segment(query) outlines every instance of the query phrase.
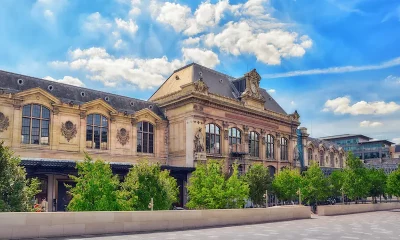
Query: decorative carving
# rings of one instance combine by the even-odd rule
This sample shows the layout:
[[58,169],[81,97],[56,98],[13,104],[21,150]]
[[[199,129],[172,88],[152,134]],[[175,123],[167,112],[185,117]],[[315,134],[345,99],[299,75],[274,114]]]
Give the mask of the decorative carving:
[[67,123],[62,123],[61,131],[63,136],[67,139],[68,142],[73,138],[75,137],[77,132],[76,125],[77,124],[74,124],[70,121],[65,122]]
[[131,121],[131,125],[134,126],[137,122],[137,118],[132,118]]
[[265,137],[262,137],[262,145],[265,145],[266,142]]
[[0,113],[0,132],[2,132],[6,130],[7,130],[7,129],[9,126],[9,118],[5,116],[1,111]]
[[116,117],[112,115],[110,118],[110,122],[115,122],[116,121]]
[[261,129],[261,135],[263,135],[267,132],[266,131],[265,129]]
[[257,73],[256,69],[253,69],[253,70],[245,74],[246,82],[246,90],[242,93],[242,97],[251,97],[262,100],[265,100],[259,90],[259,85],[261,78],[261,76]]
[[195,111],[198,111],[202,112],[203,110],[203,106],[196,104],[195,105],[194,103],[193,108]]
[[204,152],[204,138],[202,133],[202,129],[203,128],[199,127],[195,134],[194,139],[194,153],[203,152]]
[[228,140],[229,135],[228,130],[229,129],[225,129],[224,132],[224,139],[227,140]]
[[53,113],[54,115],[58,115],[60,111],[58,107],[54,107],[53,109]]
[[119,129],[121,130],[117,130],[117,140],[120,142],[122,146],[126,145],[129,141],[129,132],[124,128]]
[[199,80],[194,83],[195,90],[199,92],[206,93],[208,91],[208,87],[205,83],[201,77]]
[[249,130],[249,126],[245,125],[243,127],[244,132],[248,132]]
[[300,119],[300,115],[298,113],[296,109],[294,113],[289,115],[292,120],[297,121]]
[[80,117],[81,119],[85,119],[86,117],[86,113],[83,111],[80,112]]
[[229,123],[226,121],[224,121],[222,125],[223,125],[224,128],[229,128]]

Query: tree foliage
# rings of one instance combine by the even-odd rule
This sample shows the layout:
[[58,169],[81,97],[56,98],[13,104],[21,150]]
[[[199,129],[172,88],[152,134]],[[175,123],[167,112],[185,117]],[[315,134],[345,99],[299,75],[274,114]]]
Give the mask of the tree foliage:
[[311,203],[321,201],[327,198],[329,194],[328,181],[324,174],[320,168],[316,163],[312,163],[312,165],[305,171],[302,179],[302,183],[301,194],[303,199],[310,204]]
[[387,180],[386,189],[387,187],[387,193],[393,196],[400,197],[400,165],[399,168],[395,171],[391,172],[388,177]]
[[298,170],[294,169],[293,170],[285,168],[276,175],[273,181],[272,185],[275,192],[280,200],[289,201],[297,199],[297,192],[301,186],[302,178]]
[[360,198],[368,196],[370,187],[370,183],[368,182],[368,178],[367,171],[364,165],[360,159],[355,157],[351,151],[348,155],[347,160],[346,167],[344,171],[344,180],[343,185],[344,193],[351,199],[356,201],[356,204]]
[[160,165],[156,164],[150,164],[146,161],[142,161],[135,165],[131,168],[123,183],[121,185],[121,192],[128,204],[129,208],[137,210],[150,210],[148,206],[153,197],[153,210],[167,210],[171,208],[173,203],[177,202],[179,190],[175,179],[169,175],[169,171],[165,170],[161,171]]
[[20,166],[20,158],[13,156],[13,152],[9,148],[4,145],[4,142],[0,142],[0,212],[16,212],[33,211],[33,205],[32,200],[35,194],[40,193],[39,186],[40,182],[36,179],[26,179],[26,172],[24,168]]
[[[367,177],[369,184],[369,196],[373,197],[374,201],[372,202],[375,202],[377,197],[381,196],[385,194],[385,192],[387,177],[385,173],[382,169],[377,169],[373,168],[371,169],[367,169]],[[400,182],[397,183],[400,184]]]
[[328,179],[329,184],[330,196],[341,196],[342,194],[343,187],[344,183],[344,172],[341,170],[336,170],[332,172]]
[[222,170],[223,166],[222,162],[214,160],[210,160],[205,164],[199,164],[196,169],[192,174],[189,181],[190,183],[188,187],[189,199],[187,207],[194,209],[212,209],[235,208],[243,207],[244,202],[248,195],[248,184],[240,177],[238,177],[238,172],[236,164],[233,167],[233,173],[227,180]]
[[267,189],[269,192],[272,188],[272,179],[270,176],[268,168],[266,168],[261,164],[254,164],[245,175],[245,179],[249,186],[249,196],[253,203],[257,205],[261,205],[265,203],[264,195]]
[[68,206],[68,210],[73,211],[109,211],[128,210],[126,204],[122,201],[118,190],[119,186],[119,180],[117,175],[113,175],[110,165],[100,160],[94,160],[87,154],[85,154],[85,158],[83,162],[77,162],[76,168],[79,171],[77,176],[70,175],[70,178],[77,183],[74,187],[67,185],[69,192],[72,196],[72,198]]

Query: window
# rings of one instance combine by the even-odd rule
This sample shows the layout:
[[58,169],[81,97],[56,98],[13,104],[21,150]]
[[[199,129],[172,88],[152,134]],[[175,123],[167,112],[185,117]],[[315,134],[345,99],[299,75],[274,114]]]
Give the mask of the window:
[[308,150],[307,154],[308,152],[308,160],[309,162],[313,160],[312,158],[313,156],[312,157],[313,153],[313,149],[312,148],[308,148],[307,152]]
[[268,134],[267,137],[267,147],[266,151],[267,151],[266,153],[267,159],[275,159],[275,153],[274,149],[275,149],[274,147],[275,139],[272,135]]
[[91,114],[87,116],[86,137],[86,148],[99,149],[103,150],[107,150],[108,134],[108,120],[105,116],[98,114]]
[[50,110],[42,105],[32,104],[23,106],[22,117],[21,142],[25,144],[49,145],[49,138],[50,116]]
[[288,160],[288,140],[285,138],[281,138],[281,160]]
[[325,165],[324,162],[324,151],[321,150],[320,153],[320,166],[324,166]]
[[154,153],[154,127],[151,123],[143,121],[144,122],[139,122],[137,125],[137,152],[146,153]]
[[230,128],[229,131],[229,140],[230,152],[240,152],[241,150],[241,132],[239,129],[235,128]]
[[249,150],[250,156],[255,157],[259,157],[259,134],[253,131],[249,133]]
[[207,153],[216,154],[220,154],[220,142],[221,138],[220,133],[220,129],[217,125],[213,124],[207,124],[206,127],[206,151]]
[[330,154],[330,164],[332,168],[334,165],[334,154],[332,151]]

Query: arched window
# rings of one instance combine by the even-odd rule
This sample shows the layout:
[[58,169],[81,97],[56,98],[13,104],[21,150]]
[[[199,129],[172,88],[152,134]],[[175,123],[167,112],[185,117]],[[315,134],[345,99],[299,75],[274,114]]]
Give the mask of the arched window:
[[343,154],[341,153],[339,154],[340,168],[343,168]]
[[206,125],[206,151],[207,153],[216,154],[220,154],[220,132],[220,128],[216,125],[211,123]]
[[308,148],[307,152],[308,150],[307,154],[308,152],[308,160],[309,162],[313,160],[312,157],[313,159],[313,149],[312,148]]
[[288,153],[288,140],[285,138],[281,138],[281,160],[289,160]]
[[230,128],[229,131],[229,140],[230,152],[241,152],[241,132],[239,129],[235,128]]
[[24,144],[32,144],[49,145],[49,138],[50,116],[50,110],[42,105],[34,104],[31,104],[23,106],[22,117],[21,142]]
[[332,152],[330,152],[330,163],[331,167],[334,167],[334,153]]
[[259,157],[259,136],[257,132],[252,131],[252,132],[249,133],[249,150],[250,156],[255,157]]
[[325,163],[324,158],[324,151],[320,150],[320,166],[324,166],[325,165],[324,161]]
[[267,151],[266,153],[267,159],[275,159],[275,149],[274,151],[275,147],[274,148],[275,144],[275,138],[270,134],[268,134],[267,137],[267,147],[266,151]]
[[86,148],[98,149],[105,150],[107,149],[108,137],[108,120],[105,116],[98,114],[91,114],[87,116],[86,135]]
[[328,166],[329,161],[328,156],[326,156],[325,161],[326,161],[325,165]]
[[154,153],[154,127],[151,123],[143,121],[144,122],[141,122],[137,123],[137,152],[146,153]]

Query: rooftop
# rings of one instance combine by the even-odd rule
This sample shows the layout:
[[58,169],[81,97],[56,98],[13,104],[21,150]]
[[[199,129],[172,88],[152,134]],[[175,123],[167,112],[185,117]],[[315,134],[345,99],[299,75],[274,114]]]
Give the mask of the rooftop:
[[366,139],[371,140],[372,138],[366,136],[361,134],[343,134],[339,135],[336,135],[324,137],[319,138],[321,139],[328,140],[340,139],[344,138],[343,139],[356,137],[360,137]]

